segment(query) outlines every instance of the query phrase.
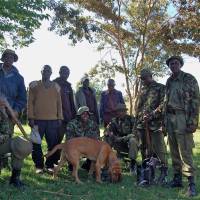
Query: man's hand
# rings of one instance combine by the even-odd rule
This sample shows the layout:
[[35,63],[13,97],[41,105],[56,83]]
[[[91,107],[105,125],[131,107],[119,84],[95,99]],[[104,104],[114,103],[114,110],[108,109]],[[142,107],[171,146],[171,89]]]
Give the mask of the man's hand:
[[29,121],[28,125],[32,128],[34,127],[34,120],[32,119],[27,120]]
[[186,133],[189,133],[190,134],[195,132],[197,128],[197,127],[193,125],[189,125],[186,129]]
[[109,131],[104,131],[104,135],[107,136],[113,136],[113,132]]

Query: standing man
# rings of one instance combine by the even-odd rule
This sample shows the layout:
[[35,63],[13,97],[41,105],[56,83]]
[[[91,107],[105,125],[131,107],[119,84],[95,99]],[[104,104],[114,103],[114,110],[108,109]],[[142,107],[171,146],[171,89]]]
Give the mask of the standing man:
[[[154,155],[160,160],[161,164],[161,169],[160,167],[161,173],[158,179],[158,183],[162,185],[162,184],[166,184],[166,179],[168,166],[167,159],[167,152],[164,140],[164,135],[162,131],[162,117],[161,112],[158,108],[163,103],[165,91],[165,86],[153,80],[152,73],[149,69],[141,69],[140,77],[142,82],[142,86],[139,98],[136,107],[136,115],[138,135],[140,136],[141,142],[141,152],[143,160],[150,156]],[[150,140],[151,141],[147,141],[147,140],[149,134]],[[150,150],[149,148],[150,145]]]
[[74,101],[73,91],[71,85],[67,80],[69,76],[70,72],[69,68],[66,66],[61,66],[59,71],[60,77],[56,78],[54,81],[60,86],[61,90],[61,96],[62,104],[63,118],[62,125],[60,128],[59,144],[61,142],[63,138],[66,131],[66,127],[68,122],[73,119],[74,119],[76,115],[76,111]]
[[134,117],[127,114],[127,109],[125,104],[118,104],[116,107],[116,117],[113,118],[106,128],[105,133],[104,131],[105,141],[108,143],[117,151],[118,155],[121,155],[121,152],[128,152],[129,156],[131,160],[130,166],[130,170],[133,174],[134,173],[136,168],[136,160],[138,152],[138,146],[139,142],[138,138],[134,132],[133,131],[135,123],[135,121]]
[[4,62],[0,64],[0,92],[1,96],[0,101],[0,162],[2,161],[1,157],[8,153],[11,153],[11,158],[12,174],[10,180],[10,184],[18,188],[24,185],[20,179],[21,169],[23,165],[23,160],[30,154],[32,150],[32,146],[29,142],[25,140],[20,137],[13,138],[14,126],[12,120],[8,114],[5,105],[6,107],[5,99],[6,99],[14,111],[17,118],[20,112],[25,108],[26,104],[26,92],[23,77],[19,73],[17,69],[12,64],[17,61],[18,57],[16,53],[12,50],[6,49],[2,55],[1,60]]
[[[42,80],[38,81],[34,81],[30,83],[29,87],[28,100],[28,115],[29,123],[30,127],[38,126],[38,130],[41,138],[42,139],[44,135],[46,140],[48,149],[49,151],[53,149],[53,147],[59,143],[59,128],[61,124],[61,120],[63,120],[62,109],[62,105],[59,85],[56,83],[51,81],[50,78],[52,71],[51,67],[48,65],[44,65],[41,72],[42,76]],[[35,164],[36,169],[36,173],[42,173],[44,166],[44,161],[41,144],[37,144],[33,143],[32,158]],[[57,152],[47,159],[45,164],[48,172],[52,172],[52,169],[59,159],[59,152]]]
[[82,87],[79,88],[75,95],[77,109],[78,109],[83,106],[87,106],[89,109],[90,113],[94,114],[93,115],[93,117],[97,124],[99,124],[99,114],[97,104],[95,90],[89,86],[89,80],[88,76],[85,76],[81,79]]
[[164,109],[165,117],[165,126],[168,133],[168,137],[174,172],[174,178],[170,183],[171,187],[182,187],[182,172],[188,179],[189,184],[188,187],[188,196],[196,196],[196,190],[194,178],[194,169],[192,157],[192,150],[194,146],[193,134],[196,130],[198,126],[199,114],[200,97],[198,84],[195,78],[191,74],[183,72],[181,69],[184,64],[182,57],[178,56],[171,56],[166,62],[170,69],[173,74],[167,79],[166,89]]
[[100,117],[102,122],[103,120],[104,126],[105,128],[109,123],[113,117],[116,117],[116,113],[115,111],[117,104],[122,103],[120,104],[125,104],[121,91],[116,90],[115,87],[115,82],[113,79],[109,79],[107,83],[108,89],[109,90],[104,91],[101,93],[100,106]]

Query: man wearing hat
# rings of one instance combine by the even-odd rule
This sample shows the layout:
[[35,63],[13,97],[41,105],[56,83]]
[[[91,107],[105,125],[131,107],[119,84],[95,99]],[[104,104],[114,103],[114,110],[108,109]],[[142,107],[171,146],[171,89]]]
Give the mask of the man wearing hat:
[[81,80],[82,85],[77,91],[75,95],[76,106],[77,108],[78,109],[83,106],[87,106],[88,107],[90,112],[93,113],[93,119],[97,122],[95,123],[99,124],[99,114],[97,106],[96,94],[94,89],[91,87],[90,86],[89,82],[89,78],[86,74]]
[[121,155],[121,152],[128,152],[129,156],[131,160],[130,167],[131,173],[135,172],[136,166],[136,161],[138,150],[138,139],[137,135],[133,132],[135,121],[134,117],[131,116],[127,114],[127,109],[125,104],[118,103],[115,110],[116,112],[116,117],[112,118],[111,122],[108,124],[105,130],[104,134],[106,142],[107,142],[117,151],[119,156]]
[[181,69],[184,64],[182,57],[178,56],[171,56],[166,62],[172,73],[172,74],[168,79],[166,85],[166,89],[164,107],[165,121],[165,127],[168,134],[169,145],[172,159],[172,164],[174,171],[174,177],[170,184],[171,187],[182,187],[182,173],[188,178],[188,196],[196,196],[196,190],[194,178],[194,167],[192,157],[192,150],[194,146],[193,134],[196,130],[198,126],[199,116],[200,97],[199,93],[199,89],[197,81],[191,74],[183,72]]
[[[87,137],[97,139],[99,139],[100,135],[100,131],[97,123],[93,120],[92,119],[92,113],[89,112],[89,108],[87,106],[83,106],[78,109],[76,118],[70,121],[67,125],[66,134],[66,138],[67,140],[75,137]],[[89,171],[91,161],[87,159],[85,163],[83,164],[82,168],[83,168]]]
[[152,73],[149,69],[142,69],[140,73],[140,77],[142,82],[142,87],[139,95],[138,100],[136,107],[136,127],[141,140],[141,149],[142,159],[144,160],[153,156],[157,157],[160,160],[161,166],[160,168],[161,172],[160,176],[157,181],[160,185],[166,184],[166,179],[168,166],[167,159],[167,153],[165,144],[164,139],[164,135],[162,131],[162,118],[161,111],[158,107],[163,103],[165,90],[165,86],[153,80]]
[[109,88],[101,93],[100,104],[100,116],[101,120],[104,124],[104,127],[106,127],[109,123],[113,117],[116,117],[116,114],[115,109],[118,103],[125,104],[122,94],[122,92],[115,89],[115,82],[113,79],[109,79],[107,83],[107,87]]
[[22,138],[18,137],[12,138],[14,130],[14,125],[12,120],[8,114],[5,108],[6,105],[5,100],[6,99],[14,111],[17,118],[24,108],[25,108],[26,104],[26,92],[23,77],[19,73],[17,69],[12,64],[18,60],[17,54],[12,50],[8,49],[3,52],[1,59],[4,62],[0,64],[0,92],[1,96],[0,101],[0,157],[4,157],[7,153],[11,153],[11,157],[12,175],[10,179],[10,184],[18,188],[24,185],[20,179],[21,170],[23,163],[23,159],[29,155],[32,150],[32,146],[29,142]]

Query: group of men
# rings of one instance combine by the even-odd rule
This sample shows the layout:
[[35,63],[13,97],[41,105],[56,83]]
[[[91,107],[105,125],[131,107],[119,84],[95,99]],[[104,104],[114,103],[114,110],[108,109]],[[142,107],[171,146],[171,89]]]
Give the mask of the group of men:
[[[196,130],[198,125],[199,105],[199,90],[197,81],[192,75],[184,72],[181,69],[184,63],[180,56],[172,56],[166,62],[173,74],[168,78],[166,86],[156,82],[153,78],[152,72],[148,69],[141,69],[140,76],[142,86],[135,106],[136,110],[134,117],[127,114],[127,109],[121,92],[115,89],[115,82],[112,78],[107,81],[108,90],[101,92],[100,106],[99,110],[94,88],[90,87],[88,76],[84,76],[81,80],[82,85],[77,91],[74,96],[71,85],[67,80],[71,70],[66,66],[62,66],[59,72],[60,76],[51,82],[52,69],[48,64],[41,69],[42,79],[38,81],[34,81],[30,83],[28,93],[28,101],[26,104],[26,92],[23,79],[13,64],[18,58],[15,52],[11,50],[5,50],[1,59],[3,62],[0,67],[0,90],[1,94],[4,98],[0,98],[0,112],[1,116],[0,133],[0,155],[2,158],[5,153],[11,152],[13,163],[21,163],[16,165],[12,164],[13,172],[9,183],[19,187],[24,184],[20,181],[19,177],[23,159],[32,152],[32,156],[36,169],[36,173],[43,173],[45,169],[52,172],[54,164],[57,164],[60,156],[58,151],[44,162],[42,148],[41,144],[29,143],[21,138],[14,138],[12,136],[14,125],[6,111],[5,102],[5,97],[9,103],[17,115],[27,106],[29,124],[31,128],[37,127],[41,138],[45,137],[49,151],[56,145],[60,143],[66,134],[66,139],[83,136],[100,139],[99,123],[103,122],[105,130],[104,133],[104,138],[117,152],[120,157],[120,152],[127,152],[131,161],[130,166],[132,171],[135,169],[138,152],[140,149],[143,161],[151,156],[156,157],[160,162],[160,167],[161,173],[157,183],[165,184],[168,169],[167,154],[166,146],[164,140],[165,133],[167,133],[171,155],[174,174],[172,181],[168,184],[172,187],[182,187],[182,173],[188,177],[188,196],[196,196],[196,189],[194,179],[194,168],[192,158],[192,148],[194,147],[193,134]],[[15,139],[23,147],[19,155],[15,153],[17,151],[13,148]],[[90,160],[86,160],[85,169],[90,165]]]

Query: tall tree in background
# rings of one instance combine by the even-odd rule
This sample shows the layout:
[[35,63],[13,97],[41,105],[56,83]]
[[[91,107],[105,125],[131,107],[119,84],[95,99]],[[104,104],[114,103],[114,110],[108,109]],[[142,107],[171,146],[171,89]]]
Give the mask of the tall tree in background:
[[[100,63],[91,70],[91,75],[100,74],[105,78],[106,74],[106,69],[111,69],[124,75],[126,91],[129,99],[130,109],[131,114],[133,110],[133,98],[137,96],[138,81],[136,77],[142,68],[147,67],[152,69],[155,75],[162,75],[166,70],[165,59],[171,54],[179,54],[183,53],[194,56],[199,56],[199,20],[197,19],[199,15],[199,2],[190,0],[186,1],[148,0],[64,0],[56,1],[50,0],[50,6],[54,13],[50,30],[55,31],[61,35],[68,35],[74,44],[80,41],[84,38],[90,42],[95,42],[99,45],[98,50],[104,51],[106,55],[110,55],[110,59],[103,57]],[[169,7],[172,6],[176,11],[174,16],[170,15]],[[195,25],[191,25],[191,22],[195,22]]]
[[48,18],[48,15],[44,13],[44,11],[47,7],[47,1],[41,0],[0,0],[0,47],[1,49],[6,47],[9,40],[11,40],[13,46],[29,46],[27,45],[34,41],[33,33],[35,29],[39,28],[43,19]]

